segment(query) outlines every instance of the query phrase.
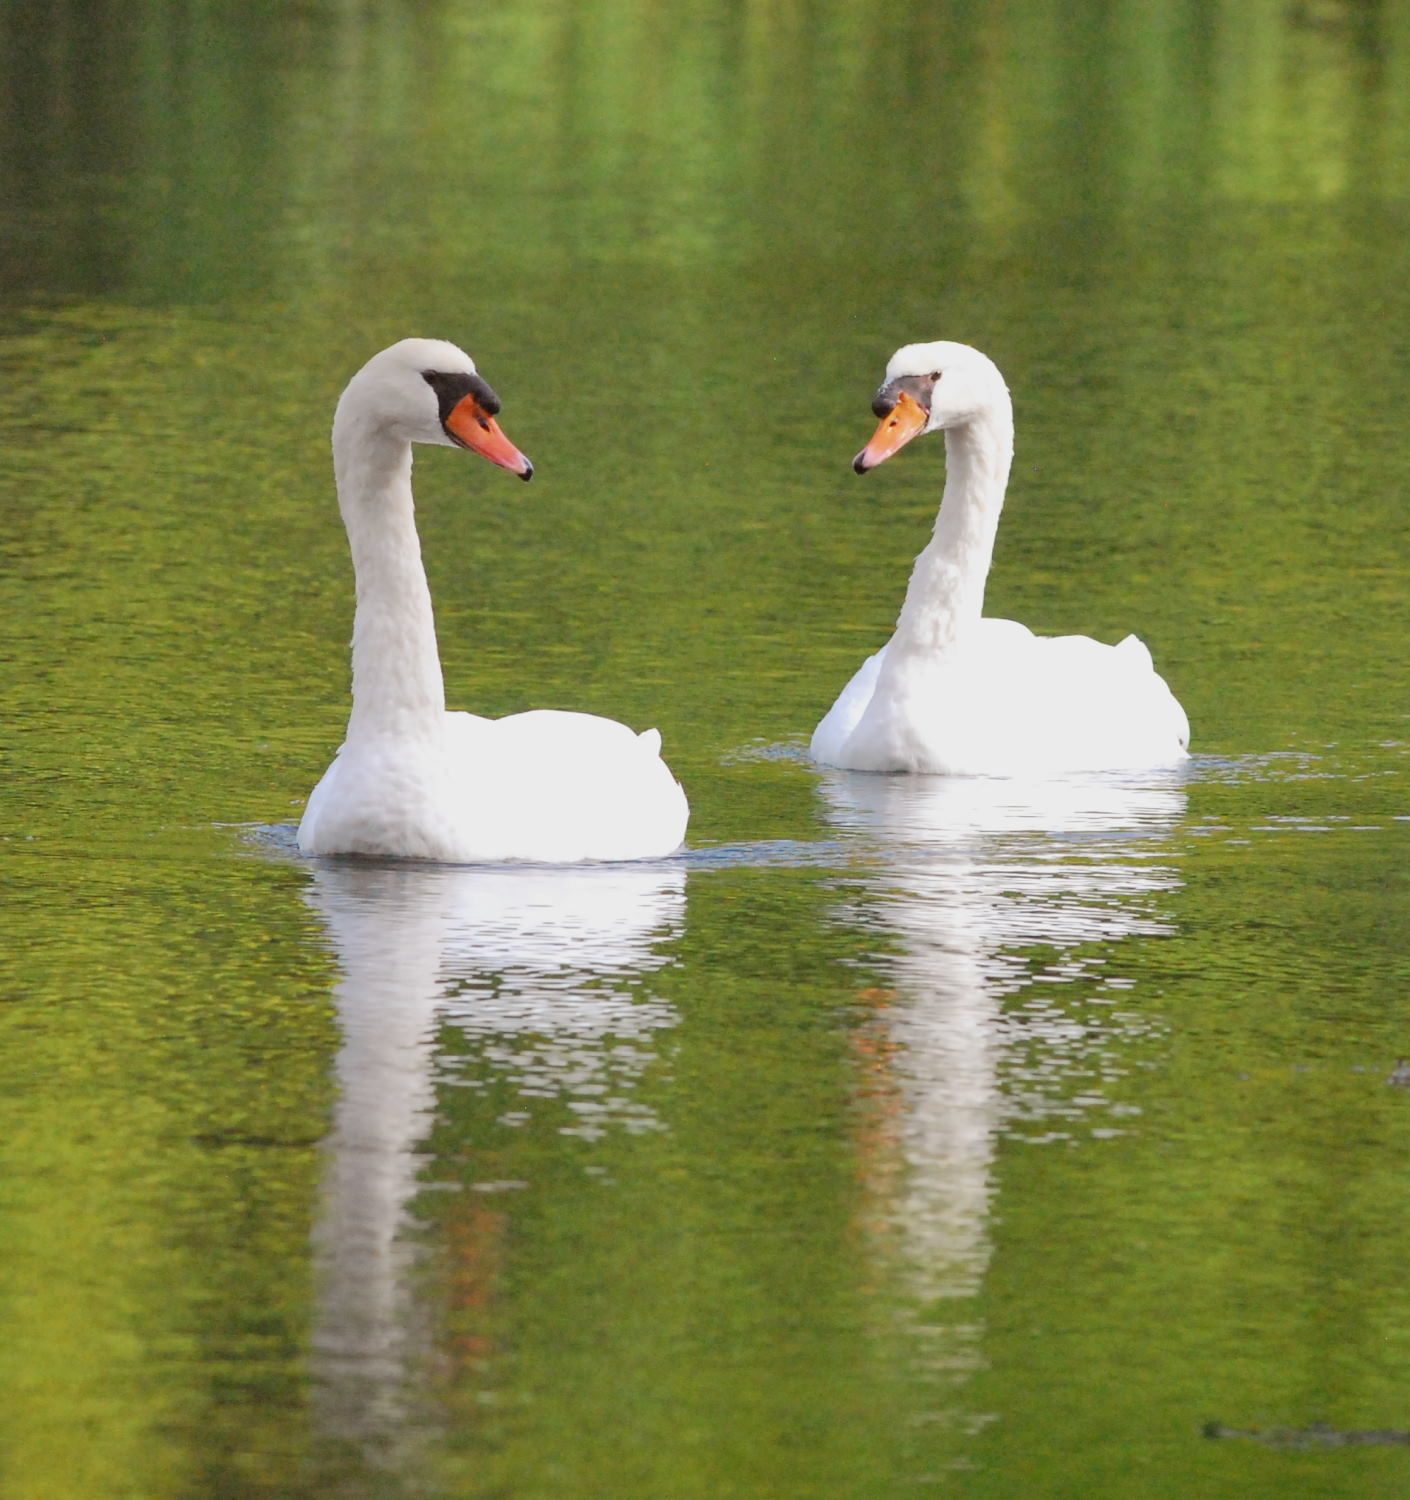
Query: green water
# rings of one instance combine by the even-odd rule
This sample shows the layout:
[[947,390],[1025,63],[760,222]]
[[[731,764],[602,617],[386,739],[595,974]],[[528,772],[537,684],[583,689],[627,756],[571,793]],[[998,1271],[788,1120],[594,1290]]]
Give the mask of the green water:
[[[1330,1436],[1410,1431],[1410,1091],[1385,1082],[1410,1045],[1406,652],[1410,380],[1410,9],[1397,3],[882,4],[761,0],[167,6],[0,6],[0,883],[0,1492],[9,1500],[272,1496],[807,1500],[1403,1496],[1410,1449]],[[344,726],[352,582],[328,473],[327,429],[338,390],[370,352],[410,332],[463,342],[504,399],[504,428],[538,466],[529,489],[462,453],[418,457],[418,507],[452,703],[490,713],[557,704],[658,726],[694,806],[688,857],[643,869],[537,872],[308,865],[289,831]],[[887,634],[939,493],[940,445],[921,443],[862,482],[850,470],[890,350],[936,336],[977,343],[1016,392],[1019,451],[988,606],[1048,632],[1141,633],[1193,720],[1190,772],[1035,789],[818,773],[800,748],[845,678]]]

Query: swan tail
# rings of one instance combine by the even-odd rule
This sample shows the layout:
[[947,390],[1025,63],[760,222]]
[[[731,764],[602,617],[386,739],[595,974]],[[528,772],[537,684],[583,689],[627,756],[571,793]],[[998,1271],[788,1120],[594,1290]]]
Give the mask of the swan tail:
[[638,733],[638,742],[648,753],[659,756],[662,744],[660,731],[656,727]]
[[1126,654],[1147,669],[1154,670],[1154,663],[1149,649],[1142,640],[1133,634],[1129,634],[1118,643],[1115,649]]

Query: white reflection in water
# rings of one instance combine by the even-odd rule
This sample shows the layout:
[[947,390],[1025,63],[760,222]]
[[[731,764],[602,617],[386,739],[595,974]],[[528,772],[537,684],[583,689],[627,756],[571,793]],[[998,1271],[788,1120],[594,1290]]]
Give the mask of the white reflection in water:
[[[592,1096],[610,1078],[618,1116],[639,1129],[646,1111],[621,1096],[643,1064],[643,1042],[676,1017],[664,1002],[634,998],[633,982],[669,961],[661,946],[682,929],[685,871],[671,867],[479,868],[331,861],[315,864],[306,898],[324,922],[343,975],[334,993],[343,1040],[335,1063],[339,1097],[326,1151],[324,1194],[314,1238],[320,1281],[313,1354],[321,1429],[390,1459],[399,1444],[413,1439],[406,1409],[410,1365],[432,1342],[406,1275],[416,1250],[404,1232],[423,1157],[418,1150],[432,1123],[437,1075],[436,1030],[448,1022],[468,1033],[483,1064],[502,1073],[527,1101],[547,1093]],[[613,1119],[601,1106],[589,1119],[594,1132]]]
[[[1168,932],[1155,899],[1179,884],[1174,870],[1152,858],[1169,853],[1164,840],[1185,813],[1184,783],[1177,772],[1131,780],[1110,776],[1021,781],[831,772],[820,786],[834,826],[864,858],[860,894],[846,916],[881,932],[886,989],[864,992],[877,1009],[862,1038],[873,1118],[865,1146],[874,1202],[873,1226],[899,1260],[905,1296],[916,1307],[977,1293],[990,1257],[991,1171],[998,1133],[1006,1120],[1069,1107],[1051,1081],[1064,1073],[1066,1052],[1090,1072],[1092,1052],[1110,1051],[1110,1009],[1093,1025],[1048,1005],[1029,1010],[1013,998],[1039,978],[1102,985],[1102,959],[1071,952],[1079,946]],[[937,1383],[952,1387],[980,1364],[980,1326],[951,1316],[939,1323],[911,1320],[912,1331],[929,1341],[922,1363]],[[1033,972],[1035,948],[1057,955],[1038,976]]]

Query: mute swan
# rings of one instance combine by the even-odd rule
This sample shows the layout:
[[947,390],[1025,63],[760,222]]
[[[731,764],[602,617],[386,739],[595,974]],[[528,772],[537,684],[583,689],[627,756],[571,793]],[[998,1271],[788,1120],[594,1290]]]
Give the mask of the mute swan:
[[688,817],[686,796],[659,755],[659,731],[634,732],[618,722],[587,714],[538,709],[495,720],[446,711],[432,607],[413,514],[411,443],[420,442],[472,449],[527,481],[534,470],[494,421],[501,404],[464,351],[442,340],[406,339],[375,355],[350,381],[336,408],[332,440],[338,498],[352,553],[357,597],[352,647],[353,701],[345,742],[309,799],[297,836],[303,853],[416,857],[443,862],[624,860],[665,856],[681,845]]
[[1013,452],[1012,404],[1000,371],[983,353],[957,342],[905,345],[891,359],[872,407],[881,423],[852,466],[864,474],[922,432],[945,431],[946,483],[933,538],[916,561],[894,635],[853,676],[813,734],[809,753],[819,762],[847,769],[971,775],[1013,775],[1170,766],[1186,758],[1187,716],[1153,666],[1149,650],[1133,635],[1112,647],[1083,636],[1039,637],[1017,622],[981,617],[983,595]]

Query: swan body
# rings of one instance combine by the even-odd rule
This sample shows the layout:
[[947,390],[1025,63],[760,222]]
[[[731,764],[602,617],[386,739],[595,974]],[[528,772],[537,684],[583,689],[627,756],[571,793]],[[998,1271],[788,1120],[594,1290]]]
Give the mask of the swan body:
[[1186,758],[1189,730],[1185,712],[1160,676],[1144,643],[1130,635],[1113,647],[1083,636],[1039,637],[1018,622],[982,617],[983,594],[1013,453],[1012,405],[1003,377],[989,358],[965,345],[943,341],[905,346],[892,357],[873,407],[881,425],[853,465],[862,474],[923,432],[945,431],[946,483],[934,535],[917,560],[892,640],[862,664],[814,731],[809,749],[814,760],[841,768],[890,772],[1009,776],[1172,766]]
[[500,403],[463,350],[441,340],[406,339],[373,357],[352,379],[338,403],[333,429],[334,466],[340,507],[353,557],[357,597],[353,639],[353,703],[345,742],[309,798],[298,832],[299,849],[310,855],[349,854],[418,858],[451,863],[515,860],[559,863],[656,858],[675,852],[684,836],[689,810],[683,791],[660,756],[660,736],[590,714],[538,709],[494,720],[446,710],[432,608],[413,515],[411,443],[469,447],[527,481],[533,468],[494,421]]

